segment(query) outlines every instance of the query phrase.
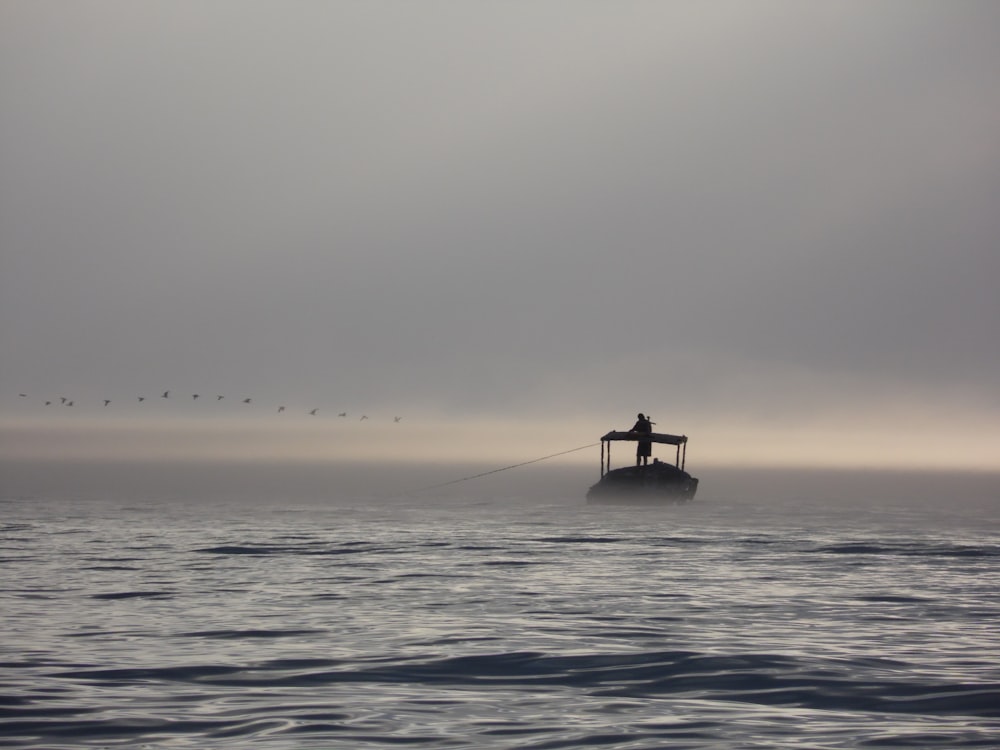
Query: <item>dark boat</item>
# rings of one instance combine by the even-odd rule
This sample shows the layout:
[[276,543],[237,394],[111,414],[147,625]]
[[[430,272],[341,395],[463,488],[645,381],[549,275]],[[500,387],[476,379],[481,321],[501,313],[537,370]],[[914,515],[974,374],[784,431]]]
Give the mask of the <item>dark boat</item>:
[[[587,499],[589,503],[640,503],[651,504],[688,502],[694,498],[699,480],[685,471],[687,437],[660,433],[645,433],[610,431],[601,438],[601,479],[588,490]],[[676,452],[673,464],[654,458],[652,464],[611,469],[611,445],[617,441],[636,442],[642,441],[675,446]]]

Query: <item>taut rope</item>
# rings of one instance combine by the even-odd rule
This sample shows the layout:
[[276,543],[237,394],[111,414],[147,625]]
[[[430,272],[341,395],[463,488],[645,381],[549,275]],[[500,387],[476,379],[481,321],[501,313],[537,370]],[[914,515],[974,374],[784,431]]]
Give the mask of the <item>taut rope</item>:
[[475,479],[503,471],[520,467],[539,462],[585,449],[594,447],[600,443],[593,443],[586,445],[552,454],[531,460],[495,469],[470,476],[452,480],[443,483],[425,487],[411,491],[415,493],[443,487],[461,482]]

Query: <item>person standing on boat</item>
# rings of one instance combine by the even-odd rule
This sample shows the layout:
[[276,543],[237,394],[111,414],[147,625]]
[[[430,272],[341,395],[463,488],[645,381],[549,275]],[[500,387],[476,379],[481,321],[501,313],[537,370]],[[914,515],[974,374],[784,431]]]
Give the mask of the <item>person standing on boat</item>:
[[[636,458],[636,466],[648,465],[648,461],[651,454],[652,441],[644,440],[637,441]],[[635,424],[629,432],[639,434],[644,434],[648,435],[652,433],[652,422],[642,413],[638,413],[638,418]]]

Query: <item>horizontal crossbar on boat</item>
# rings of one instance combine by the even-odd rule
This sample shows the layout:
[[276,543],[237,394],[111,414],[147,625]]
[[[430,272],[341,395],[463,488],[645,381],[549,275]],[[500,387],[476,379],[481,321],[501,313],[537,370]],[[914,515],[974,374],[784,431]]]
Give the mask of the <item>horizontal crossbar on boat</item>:
[[687,436],[680,436],[661,433],[646,433],[615,431],[611,431],[601,437],[601,441],[636,441],[653,442],[674,445],[680,445],[687,443]]

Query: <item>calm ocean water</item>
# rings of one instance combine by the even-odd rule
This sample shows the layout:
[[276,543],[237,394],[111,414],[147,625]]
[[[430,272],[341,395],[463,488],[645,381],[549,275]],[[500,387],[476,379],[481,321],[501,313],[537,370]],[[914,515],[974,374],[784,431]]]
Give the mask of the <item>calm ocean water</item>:
[[367,497],[355,490],[323,493],[321,481],[283,493],[280,480],[170,482],[139,474],[107,491],[72,491],[72,476],[58,489],[25,475],[6,486],[0,509],[0,625],[0,746],[29,748],[378,748],[900,748],[1000,747],[1000,485],[994,477],[812,477],[713,475],[702,471],[702,493],[694,504],[656,509],[587,506],[581,497],[592,477],[577,469],[573,481],[531,473],[516,492],[505,492],[504,477],[455,485],[446,492]]

